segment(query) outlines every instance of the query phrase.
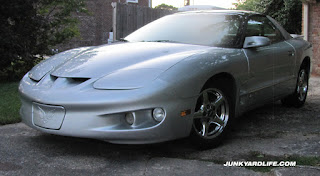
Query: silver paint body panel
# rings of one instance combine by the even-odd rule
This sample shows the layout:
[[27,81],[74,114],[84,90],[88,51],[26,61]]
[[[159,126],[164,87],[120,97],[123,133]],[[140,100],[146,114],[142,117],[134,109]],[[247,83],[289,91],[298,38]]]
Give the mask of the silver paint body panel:
[[[233,77],[236,84],[235,111],[237,116],[248,110],[276,99],[280,99],[294,92],[299,68],[304,58],[308,57],[312,58],[312,47],[308,42],[293,38],[281,42],[257,48],[244,49],[240,48],[226,48],[174,43],[140,42],[109,45],[81,48],[64,52],[44,61],[35,67],[21,79],[19,89],[22,103],[21,116],[24,123],[33,128],[48,133],[60,135],[100,139],[115,143],[151,143],[171,140],[188,136],[192,128],[194,108],[199,94],[204,85],[212,76],[222,73],[227,73]],[[165,109],[166,118],[160,123],[155,122],[152,117],[152,109],[158,107]],[[59,122],[49,125],[45,123],[45,119],[54,111],[60,112],[61,125],[59,127]],[[133,125],[128,125],[125,121],[125,114],[133,112],[136,120]],[[33,121],[33,117],[35,105],[43,110],[45,115],[37,110],[38,122]],[[191,109],[191,114],[181,117],[180,112]],[[63,110],[65,113],[62,120]],[[292,52],[288,56],[288,51]]]

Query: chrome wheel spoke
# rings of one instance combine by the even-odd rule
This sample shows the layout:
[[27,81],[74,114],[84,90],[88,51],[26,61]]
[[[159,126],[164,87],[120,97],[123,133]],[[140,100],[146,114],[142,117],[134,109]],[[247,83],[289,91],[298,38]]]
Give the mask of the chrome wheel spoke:
[[195,112],[193,118],[195,119],[199,119],[200,117],[200,119],[204,117],[204,114],[202,110],[198,110],[200,111]]
[[299,94],[301,101],[304,97],[304,93],[305,95],[304,88],[302,87],[300,87]]
[[307,83],[306,85],[303,86],[303,92],[306,93],[307,93],[308,87]]
[[203,121],[202,123],[202,127],[201,134],[203,137],[207,137],[208,133],[208,130],[209,126],[207,122]]
[[300,86],[298,86],[297,91],[298,94],[300,95],[302,91],[302,87]]
[[215,118],[213,118],[213,120],[211,122],[219,126],[220,128],[222,126],[223,127],[225,123],[223,120],[221,120],[220,116],[216,114]]
[[304,87],[300,86],[299,85],[297,92],[299,94],[304,92],[305,91]]
[[224,97],[222,96],[218,96],[218,97],[214,103],[214,105],[216,109],[221,105],[224,103]]
[[301,81],[303,82],[305,77],[305,73],[306,72],[302,71],[300,77]]

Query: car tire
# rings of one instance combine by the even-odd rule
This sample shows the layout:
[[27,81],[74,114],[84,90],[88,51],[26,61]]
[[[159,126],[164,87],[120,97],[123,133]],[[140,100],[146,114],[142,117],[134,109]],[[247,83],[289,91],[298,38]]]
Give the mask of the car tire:
[[199,94],[193,117],[193,125],[192,130],[190,135],[191,141],[195,147],[199,149],[203,149],[212,148],[218,146],[222,141],[225,137],[229,129],[234,112],[233,103],[229,93],[224,90],[229,90],[224,87],[220,86],[212,86],[214,87],[205,89]]
[[308,91],[309,75],[307,70],[305,66],[302,66],[299,71],[297,80],[295,92],[281,100],[282,104],[285,106],[292,107],[290,106],[296,107],[298,108],[303,106],[306,100]]

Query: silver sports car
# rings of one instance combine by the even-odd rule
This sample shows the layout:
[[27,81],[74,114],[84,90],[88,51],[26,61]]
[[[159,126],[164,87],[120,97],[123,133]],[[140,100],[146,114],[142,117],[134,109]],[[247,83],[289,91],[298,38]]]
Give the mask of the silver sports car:
[[44,132],[59,135],[98,139],[116,143],[124,143],[135,144],[160,142],[189,136],[191,141],[200,146],[215,146],[221,141],[232,124],[233,120],[244,112],[256,107],[275,100],[281,100],[284,105],[300,107],[304,104],[307,95],[312,55],[312,45],[296,35],[292,36],[285,30],[272,18],[258,13],[243,11],[230,11],[208,11],[186,12],[166,16],[139,29],[120,41],[111,45],[107,45],[79,48],[63,52],[41,62],[23,77],[19,87],[22,102],[21,113],[23,122],[31,127]]

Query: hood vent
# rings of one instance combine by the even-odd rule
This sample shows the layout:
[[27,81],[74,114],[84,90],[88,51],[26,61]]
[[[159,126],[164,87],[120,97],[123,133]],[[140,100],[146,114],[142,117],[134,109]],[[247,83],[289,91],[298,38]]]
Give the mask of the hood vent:
[[45,79],[41,84],[46,85],[52,88],[59,89],[71,88],[82,84],[83,83],[89,80],[91,78],[73,77],[59,77],[52,75],[50,75],[49,79]]
[[41,80],[37,80],[31,77],[29,77],[30,79],[31,80],[35,82],[39,82]]
[[90,79],[91,78],[67,78],[67,80],[71,83],[80,84]]
[[51,75],[50,76],[51,80],[54,81],[57,79],[58,79],[58,77]]

